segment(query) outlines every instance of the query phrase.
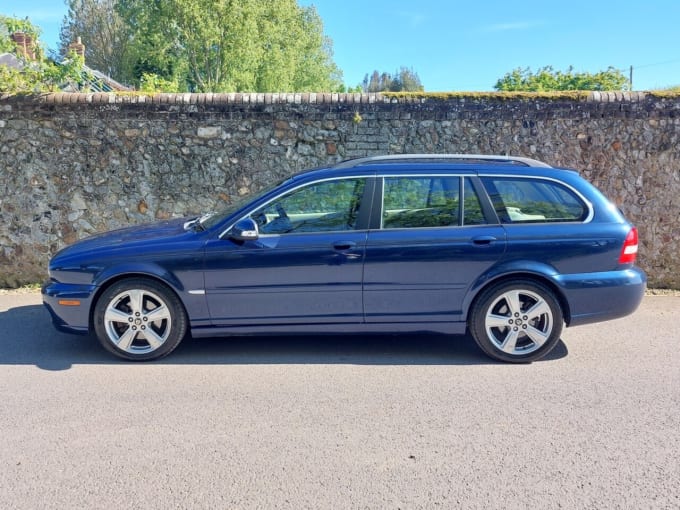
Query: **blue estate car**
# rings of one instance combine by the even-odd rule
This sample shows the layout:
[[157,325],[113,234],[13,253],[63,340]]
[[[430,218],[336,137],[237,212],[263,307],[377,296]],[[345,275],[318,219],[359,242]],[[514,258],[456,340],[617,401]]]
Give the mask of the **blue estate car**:
[[553,168],[536,160],[503,156],[451,155],[402,155],[363,158],[297,174],[247,202],[219,213],[122,229],[89,237],[61,250],[49,262],[49,280],[42,289],[44,302],[59,330],[83,333],[94,332],[105,349],[128,360],[152,360],[169,354],[188,332],[195,337],[252,334],[352,333],[429,331],[456,335],[469,331],[483,351],[496,360],[525,363],[545,356],[558,342],[563,327],[614,319],[634,312],[642,299],[647,277],[635,264],[638,244],[637,231],[597,189],[573,171]]

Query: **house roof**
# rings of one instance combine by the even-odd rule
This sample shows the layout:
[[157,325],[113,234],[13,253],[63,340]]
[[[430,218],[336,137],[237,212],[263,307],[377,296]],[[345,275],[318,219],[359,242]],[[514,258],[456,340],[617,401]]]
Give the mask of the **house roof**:
[[100,92],[123,91],[128,91],[132,90],[131,88],[119,83],[103,73],[97,70],[95,70],[85,65],[84,64],[83,69],[86,73],[89,73],[102,83],[99,84]]
[[64,92],[79,92],[85,90],[96,92],[131,91],[132,89],[114,80],[110,77],[99,71],[91,68],[84,64],[80,75],[80,79],[78,83],[68,82],[61,87]]
[[11,53],[0,53],[0,65],[2,65],[20,70],[24,68],[24,64],[21,59],[20,59]]
[[[66,92],[78,92],[86,89],[95,92],[131,91],[132,89],[114,80],[110,77],[99,71],[84,65],[81,73],[81,78],[79,83],[66,83],[60,88]],[[4,66],[20,70],[25,69],[25,62],[12,53],[0,53],[0,66]]]

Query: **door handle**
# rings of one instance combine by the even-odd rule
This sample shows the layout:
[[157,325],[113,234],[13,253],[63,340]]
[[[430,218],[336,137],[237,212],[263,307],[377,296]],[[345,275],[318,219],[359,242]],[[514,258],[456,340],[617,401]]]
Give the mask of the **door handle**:
[[337,241],[339,242],[334,242],[332,246],[337,251],[347,251],[352,249],[356,247],[356,243],[351,241]]
[[493,236],[477,236],[479,237],[474,237],[472,240],[473,244],[478,245],[488,245],[497,240],[497,238]]

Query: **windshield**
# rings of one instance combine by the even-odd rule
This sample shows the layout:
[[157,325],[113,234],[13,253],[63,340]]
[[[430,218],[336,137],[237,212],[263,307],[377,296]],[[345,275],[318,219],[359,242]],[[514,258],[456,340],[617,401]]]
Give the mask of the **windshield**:
[[254,201],[268,193],[283,183],[286,180],[281,180],[275,184],[264,189],[253,195],[247,195],[239,198],[228,206],[223,210],[219,212],[208,213],[200,217],[198,221],[203,228],[208,229],[218,224],[228,217],[233,214],[248,203]]

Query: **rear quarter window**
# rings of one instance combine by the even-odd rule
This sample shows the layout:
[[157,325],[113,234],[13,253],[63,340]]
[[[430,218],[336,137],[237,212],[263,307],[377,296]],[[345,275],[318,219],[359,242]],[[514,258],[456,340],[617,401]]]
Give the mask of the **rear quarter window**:
[[569,188],[558,182],[544,179],[521,177],[502,177],[489,176],[481,178],[498,216],[502,223],[532,223],[555,222],[582,222],[588,217],[589,211],[587,204],[574,192]]

